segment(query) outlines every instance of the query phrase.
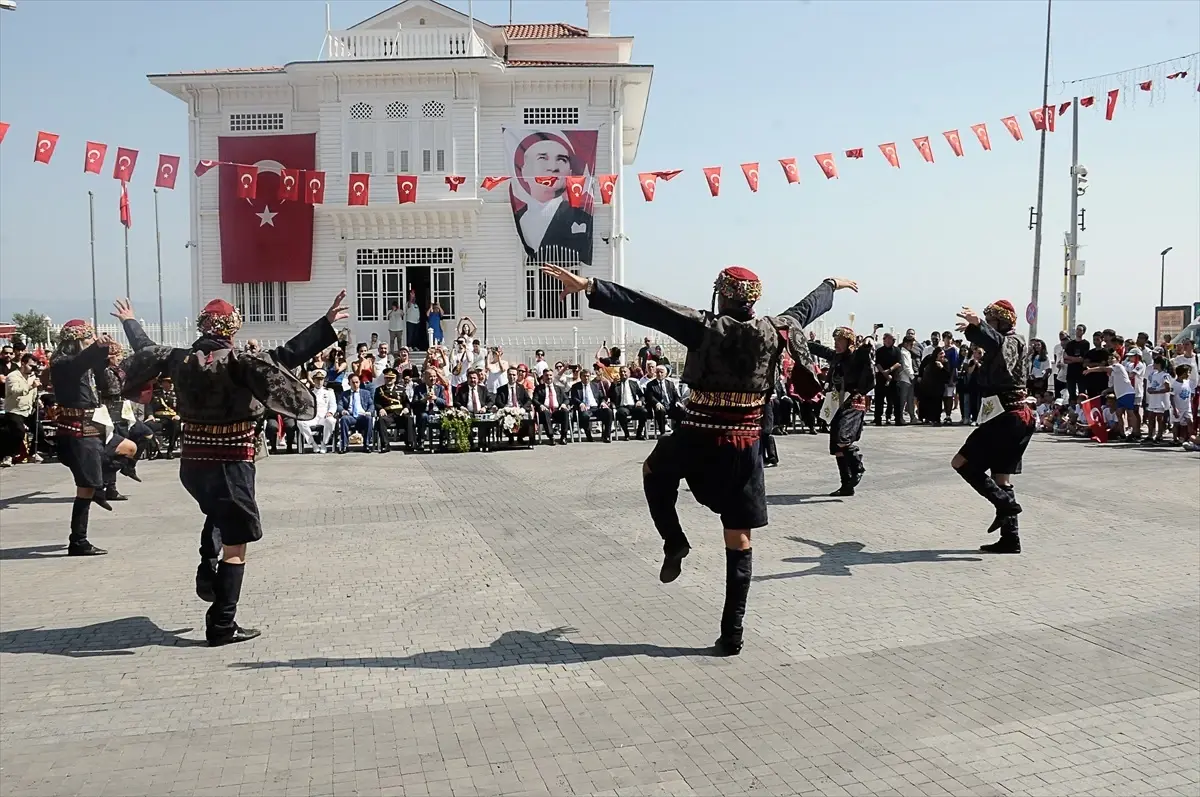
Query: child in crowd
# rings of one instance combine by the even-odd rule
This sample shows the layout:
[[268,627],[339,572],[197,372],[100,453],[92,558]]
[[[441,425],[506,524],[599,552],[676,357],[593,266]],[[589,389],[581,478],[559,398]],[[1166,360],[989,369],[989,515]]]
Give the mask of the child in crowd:
[[1102,411],[1105,425],[1109,432],[1110,439],[1113,437],[1124,438],[1123,414],[1121,410],[1118,406],[1118,398],[1114,395],[1109,395]]
[[1174,437],[1176,443],[1181,445],[1188,442],[1192,421],[1192,394],[1190,385],[1191,365],[1181,364],[1175,368],[1175,381],[1173,385],[1171,394],[1175,420]]
[[1036,408],[1037,425],[1036,427],[1038,431],[1049,432],[1053,430],[1053,423],[1056,412],[1054,401],[1055,401],[1053,392],[1047,392],[1043,394],[1041,403]]
[[1172,387],[1171,375],[1164,357],[1157,356],[1153,359],[1152,370],[1146,378],[1146,393],[1145,404],[1147,429],[1146,444],[1161,443],[1167,428],[1170,410]]

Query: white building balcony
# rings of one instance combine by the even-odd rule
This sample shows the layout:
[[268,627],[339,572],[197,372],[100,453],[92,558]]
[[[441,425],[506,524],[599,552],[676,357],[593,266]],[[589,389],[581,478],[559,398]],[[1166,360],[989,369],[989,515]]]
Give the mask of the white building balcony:
[[437,59],[450,58],[495,57],[495,53],[477,33],[469,28],[439,28],[397,29],[388,31],[364,30],[331,31],[327,33],[321,60]]

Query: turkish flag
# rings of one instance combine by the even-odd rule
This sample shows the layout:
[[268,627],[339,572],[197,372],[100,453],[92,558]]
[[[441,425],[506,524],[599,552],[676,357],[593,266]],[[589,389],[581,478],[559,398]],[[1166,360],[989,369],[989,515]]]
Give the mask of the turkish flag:
[[934,163],[934,157],[931,148],[930,142],[928,137],[919,137],[913,139],[913,143],[918,149],[925,161],[929,163]]
[[[370,174],[364,173],[350,173],[347,180],[348,184],[348,191],[347,206],[365,206],[369,205],[370,183]],[[401,203],[406,202],[405,193],[410,197],[407,201],[411,202],[415,201],[416,191],[416,180],[413,176],[397,175],[397,183]],[[401,181],[407,181],[404,185]],[[407,186],[407,193],[404,187]]]
[[4,139],[10,126],[10,124],[6,122],[0,122],[0,141],[1,143]]
[[554,185],[558,178],[555,176],[535,176],[535,182],[539,185],[548,187]]
[[302,169],[282,168],[280,176],[280,180],[278,196],[278,201],[282,202],[287,201],[299,201],[300,185],[302,181]]
[[138,151],[123,147],[118,147],[113,176],[114,178],[126,183],[131,180],[138,156]]
[[849,159],[861,159],[864,157],[864,153],[863,148],[853,148],[845,151],[845,157]]
[[1094,96],[1088,96],[1080,99],[1080,107],[1090,107],[1094,104],[1095,98]]
[[652,202],[654,198],[657,178],[656,174],[652,172],[644,172],[638,174],[639,183],[641,187],[644,197],[647,202]]
[[1023,134],[1019,126],[1019,124],[1015,116],[1009,116],[1011,117],[1006,117],[1001,120],[1004,125],[1016,141],[1023,141]]
[[759,162],[741,163],[741,168],[751,191],[757,193],[759,185]]
[[894,142],[878,145],[880,150],[889,163],[895,168],[900,168],[900,163],[896,146]]
[[990,142],[990,137],[987,128],[986,123],[981,123],[979,124],[971,125],[971,128],[977,137],[982,147],[986,151],[990,151],[991,147]]
[[1034,130],[1040,131],[1046,127],[1045,123],[1044,108],[1040,108],[1029,111],[1030,114]]
[[239,164],[236,166],[237,172],[237,194],[238,198],[247,199],[252,200],[256,198],[259,166]]
[[[1187,76],[1189,72],[1183,71],[1178,72],[1167,75],[1167,79],[1174,79],[1183,78]],[[0,133],[0,140],[2,140],[2,133]],[[1,122],[0,125],[4,125]]]
[[219,165],[218,161],[206,160],[200,160],[194,170],[195,176],[199,177],[203,175],[213,168]]
[[605,175],[598,175],[596,179],[598,183],[603,204],[611,204],[616,184],[619,175],[613,174],[607,174]]
[[[240,183],[237,169],[222,169],[219,173],[219,221],[223,283],[272,282],[306,282],[310,280],[312,268],[314,212],[311,192],[306,203],[277,204],[281,168],[304,170],[314,169],[316,161],[316,134],[295,135],[223,136],[218,139],[218,163],[254,165],[258,168],[256,189],[261,188],[262,198],[239,198]],[[317,186],[323,196],[324,173],[308,172],[307,177],[320,176]]]
[[510,179],[510,176],[485,176],[481,184],[481,188],[488,191],[492,190]]
[[956,129],[949,131],[945,131],[943,134],[956,156],[961,158],[964,154],[958,129]]
[[177,156],[160,154],[158,168],[156,175],[155,187],[174,190],[178,173],[178,168],[181,158]]
[[35,149],[34,161],[46,164],[48,165],[54,153],[59,138],[58,134],[38,131]]
[[122,180],[121,189],[121,193],[119,201],[119,217],[120,223],[128,229],[132,226],[131,210],[127,190],[127,184]]
[[832,153],[822,153],[814,156],[827,179],[834,179],[838,177],[835,161]]
[[100,174],[101,172],[107,149],[107,145],[102,143],[88,141],[86,145],[85,154],[84,173]]
[[[411,175],[397,175],[396,180],[397,186],[398,200],[399,204],[416,203],[417,199],[418,177]],[[361,204],[366,204],[365,201]]]
[[780,164],[784,171],[788,184],[798,183],[800,180],[796,158],[791,157],[779,159]]
[[1047,128],[1047,131],[1051,133],[1055,131],[1055,127],[1056,109],[1054,105],[1049,105],[1045,107],[1045,116]]
[[324,171],[308,170],[302,170],[301,174],[305,189],[305,203],[310,205],[323,204],[324,198],[326,173]]
[[1104,398],[1101,394],[1082,402],[1081,407],[1083,418],[1087,420],[1092,440],[1098,443],[1108,443],[1108,430],[1103,415],[1102,410]]
[[459,187],[465,183],[465,176],[447,175],[445,179],[446,184],[451,192],[457,192]]
[[584,204],[585,184],[586,178],[582,176],[566,176],[566,194],[570,208],[582,208]]
[[1139,83],[1139,88],[1143,91],[1149,92],[1152,91],[1152,82],[1150,80]]
[[1070,109],[1072,105],[1072,101],[1067,101],[1060,104],[1058,108],[1057,112],[1059,116],[1063,116]]
[[1119,93],[1119,89],[1114,89],[1109,91],[1107,95],[1106,120],[1111,121],[1115,111]]
[[652,172],[654,176],[665,181],[669,181],[680,174],[683,170],[663,170]]
[[719,195],[722,167],[718,166],[714,167],[704,167],[702,170],[709,188],[711,195],[716,198]]

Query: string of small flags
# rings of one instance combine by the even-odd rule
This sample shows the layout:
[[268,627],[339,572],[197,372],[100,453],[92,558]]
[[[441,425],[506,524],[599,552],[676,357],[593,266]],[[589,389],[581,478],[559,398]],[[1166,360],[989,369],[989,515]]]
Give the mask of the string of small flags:
[[[325,198],[325,171],[285,169],[281,169],[277,199],[323,205]],[[603,204],[611,204],[619,175],[606,174],[590,176],[535,176],[536,183],[552,187],[560,179],[565,181],[565,192],[571,207],[584,207],[584,196],[593,192],[593,181]],[[198,178],[217,166],[236,168],[238,198],[257,199],[258,166],[222,161],[200,160],[193,171]],[[111,176],[122,183],[122,221],[128,225],[128,204],[126,185],[131,182],[138,160],[139,150],[117,146]],[[1055,132],[1055,118],[1064,116],[1071,108],[1072,100],[1028,111],[1033,131]],[[178,155],[159,154],[154,188],[175,189],[181,159]],[[659,182],[669,182],[685,170],[674,169],[638,172],[638,181],[646,202],[654,201]],[[368,206],[371,174],[350,173],[347,182],[347,206]],[[104,142],[87,141],[82,168],[86,174],[102,175],[109,148]],[[60,135],[38,130],[33,157],[34,162],[49,165],[58,148]],[[395,175],[399,204],[417,203],[419,175]],[[812,156],[826,180],[839,179],[838,156],[832,151]],[[720,165],[701,167],[711,197],[720,196],[723,169]],[[777,159],[787,184],[799,184],[802,178],[796,156]],[[924,163],[935,164],[934,138],[923,136],[911,139],[915,149]],[[894,169],[901,168],[901,146],[893,141],[876,145],[884,160]],[[761,162],[740,163],[741,172],[751,192],[758,192]],[[942,135],[954,157],[965,157],[965,146],[959,129],[945,130]],[[991,151],[993,142],[986,122],[970,125],[970,130],[983,151]],[[1113,121],[1122,89],[1114,87],[1103,95],[1106,121]],[[1000,123],[1015,142],[1024,141],[1024,132],[1016,115],[1000,118]],[[490,175],[483,177],[479,188],[489,192],[514,178],[510,175]],[[447,175],[442,179],[451,192],[457,192],[467,179],[460,175]],[[847,160],[864,160],[866,147],[845,149],[841,156]],[[1137,92],[1154,93],[1154,78],[1137,82]],[[1082,108],[1094,107],[1101,98],[1094,94],[1078,99]],[[1181,81],[1190,75],[1185,69],[1165,74],[1166,81]],[[0,120],[0,142],[4,141],[11,125]]]

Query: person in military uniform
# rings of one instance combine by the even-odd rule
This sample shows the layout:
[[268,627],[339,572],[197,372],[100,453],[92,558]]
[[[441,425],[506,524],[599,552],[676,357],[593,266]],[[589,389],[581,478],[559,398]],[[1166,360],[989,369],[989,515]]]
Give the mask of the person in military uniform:
[[378,422],[375,427],[380,443],[379,452],[384,453],[391,451],[390,432],[393,428],[403,428],[408,449],[413,450],[415,438],[415,424],[406,392],[397,385],[398,370],[389,367],[383,371],[384,381],[375,391],[373,399],[378,416]]
[[[760,440],[763,409],[772,390],[775,371],[786,349],[795,362],[806,366],[812,361],[801,329],[832,308],[834,291],[845,288],[857,291],[856,282],[830,278],[779,316],[755,316],[754,306],[762,292],[762,283],[751,270],[735,266],[724,269],[715,281],[711,313],[668,302],[606,280],[583,277],[547,263],[542,270],[563,285],[563,298],[583,290],[592,309],[656,329],[688,348],[681,380],[692,389],[675,432],[659,439],[643,466],[643,486],[651,516],[665,544],[660,580],[667,584],[680,576],[682,561],[691,550],[676,509],[680,480],[686,481],[694,497],[722,518],[726,551],[726,588],[720,635],[714,649],[718,655],[737,655],[743,647],[743,622],[752,574],[751,530],[767,526],[767,508]],[[820,386],[806,385],[813,393]]]
[[137,445],[117,433],[97,388],[96,374],[105,370],[112,340],[106,336],[97,337],[92,324],[76,319],[67,322],[60,330],[57,347],[51,357],[50,373],[55,392],[56,449],[59,461],[71,470],[77,490],[72,508],[68,555],[79,556],[104,555],[106,551],[93,545],[88,539],[90,505],[94,503],[111,512],[112,507],[105,498],[104,487],[109,474],[121,470],[135,476]]
[[856,346],[854,330],[848,327],[839,327],[834,330],[834,349],[813,341],[808,341],[810,351],[829,363],[828,378],[831,390],[841,395],[842,400],[829,425],[829,452],[836,458],[841,484],[831,495],[844,497],[853,495],[865,472],[863,458],[857,444],[861,437],[867,405],[867,394],[874,388],[875,382],[873,349],[869,339]]
[[173,458],[180,431],[180,423],[177,407],[177,402],[173,382],[170,376],[162,376],[155,386],[149,408],[154,421],[160,425],[162,432],[165,437],[165,456],[168,460]]
[[262,525],[255,497],[255,420],[265,412],[305,420],[315,417],[314,395],[292,371],[338,340],[332,323],[348,317],[342,290],[324,316],[283,345],[270,351],[235,351],[233,339],[242,324],[239,310],[223,300],[213,300],[204,307],[196,324],[201,335],[189,349],[155,345],[136,320],[128,299],[116,301],[116,311],[135,353],[124,363],[126,395],[140,391],[143,386],[164,375],[171,376],[175,385],[178,411],[182,424],[180,480],[205,516],[196,581],[197,596],[212,603],[206,615],[206,637],[210,647],[240,642],[260,636],[259,630],[241,627],[234,621],[243,583],[247,545],[262,538]]
[[[124,375],[120,363],[123,353],[123,348],[119,342],[113,341],[109,345],[108,359],[105,367],[96,371],[95,379],[101,399],[108,411],[116,432],[135,443],[138,458],[153,439],[153,430],[142,421],[126,419],[123,414],[125,399],[122,393],[122,388]],[[120,493],[116,484],[117,470],[109,468],[105,473],[104,496],[108,502],[128,500],[127,496]],[[127,472],[135,481],[141,481],[132,469]]]
[[956,326],[970,343],[983,349],[984,355],[976,371],[977,387],[984,398],[977,426],[952,460],[951,465],[968,484],[993,505],[996,515],[987,532],[1001,531],[1000,539],[996,543],[981,545],[983,552],[1019,554],[1021,550],[1018,516],[1023,509],[1017,501],[1011,477],[1022,472],[1022,460],[1035,428],[1034,414],[1026,396],[1029,362],[1025,342],[1015,334],[1016,312],[1010,301],[1000,300],[985,308],[982,319],[976,311],[965,307],[957,315],[962,321]]

